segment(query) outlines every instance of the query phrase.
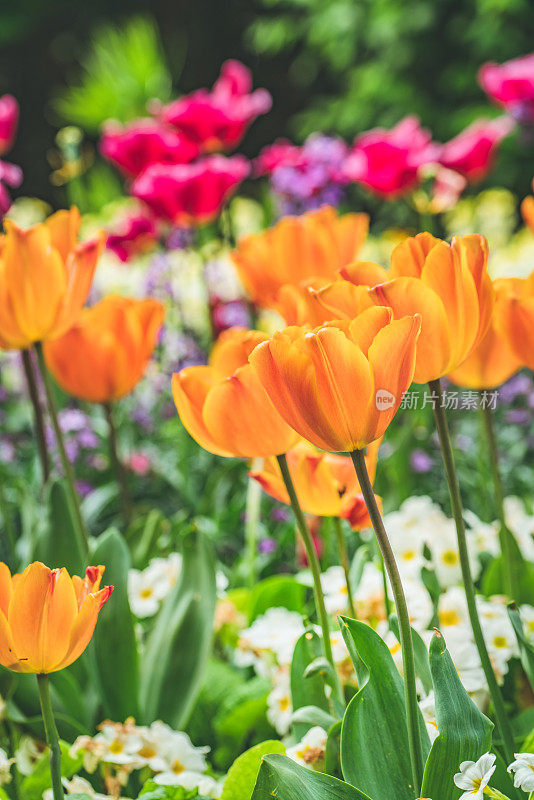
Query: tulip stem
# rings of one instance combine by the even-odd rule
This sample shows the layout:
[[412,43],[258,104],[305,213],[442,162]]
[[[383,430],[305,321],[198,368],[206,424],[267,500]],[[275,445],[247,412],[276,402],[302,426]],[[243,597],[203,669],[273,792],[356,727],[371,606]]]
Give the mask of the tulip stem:
[[490,465],[493,481],[495,505],[500,526],[500,537],[502,572],[505,592],[510,601],[514,600],[514,593],[517,588],[517,577],[514,569],[512,555],[510,551],[510,533],[507,528],[504,507],[504,494],[502,480],[500,472],[498,449],[492,409],[488,403],[481,402],[480,406],[485,432],[489,454]]
[[46,446],[45,429],[43,411],[40,400],[37,383],[29,349],[24,349],[22,352],[22,362],[27,384],[28,392],[33,407],[35,426],[35,431],[42,474],[43,484],[47,484],[50,474],[50,468],[48,451]]
[[303,540],[309,565],[313,576],[315,602],[317,614],[322,631],[323,646],[326,658],[332,668],[333,674],[336,678],[336,686],[337,698],[344,708],[345,702],[338,674],[334,662],[332,651],[328,618],[325,606],[323,590],[321,584],[321,576],[320,565],[313,541],[298,500],[287,462],[286,455],[277,455],[277,459],[299,532]]
[[355,620],[357,617],[354,602],[351,584],[349,559],[341,519],[338,517],[334,517],[333,521],[335,529],[340,561],[344,573],[348,598],[348,605],[351,615]]
[[132,503],[127,478],[126,471],[118,453],[118,443],[117,428],[115,422],[112,403],[102,403],[105,414],[108,427],[110,456],[119,491],[125,528],[129,528],[132,516]]
[[514,752],[514,736],[507,716],[503,698],[494,673],[484,638],[476,604],[476,593],[471,571],[463,514],[463,508],[447,419],[444,409],[439,401],[442,395],[440,379],[429,381],[430,392],[439,399],[434,408],[434,414],[450,496],[451,506],[456,528],[460,562],[468,612],[475,642],[479,655],[494,708],[495,715],[503,743],[503,749],[508,763],[512,763]]
[[37,674],[37,679],[40,703],[43,720],[46,739],[49,749],[49,757],[52,786],[54,800],[64,800],[64,795],[61,774],[61,751],[59,743],[58,733],[54,718],[50,697],[49,684],[49,679],[47,674]]
[[[245,560],[247,575],[248,585],[251,590],[254,587],[256,579],[256,566],[257,536],[258,526],[260,515],[262,490],[260,484],[249,476],[248,481],[246,497],[245,524]],[[251,469],[253,473],[261,470],[263,465],[263,459],[258,458],[252,460]]]
[[62,432],[59,423],[57,409],[52,386],[45,360],[41,342],[35,342],[35,350],[40,372],[45,390],[47,401],[48,410],[55,434],[56,442],[67,483],[69,493],[76,518],[83,540],[86,551],[88,551],[89,543],[88,533],[81,513],[80,502],[75,486],[74,475],[72,466],[67,456]]
[[423,763],[419,719],[420,714],[417,697],[415,662],[411,628],[406,600],[400,575],[393,551],[386,532],[368,473],[363,450],[356,450],[350,453],[367,508],[380,549],[392,589],[398,619],[403,668],[405,700],[412,776],[414,793],[419,796],[423,773]]

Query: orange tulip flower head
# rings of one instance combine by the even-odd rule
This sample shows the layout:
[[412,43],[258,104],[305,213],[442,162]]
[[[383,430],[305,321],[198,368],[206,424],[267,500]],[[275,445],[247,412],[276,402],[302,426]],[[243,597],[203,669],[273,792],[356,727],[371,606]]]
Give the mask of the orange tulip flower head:
[[9,568],[0,561],[0,664],[14,672],[45,674],[57,671],[70,665],[84,652],[93,634],[100,610],[109,598],[113,590],[112,585],[100,589],[104,566],[88,567],[84,578],[69,575],[66,569],[50,569],[40,562],[31,563],[21,574],[11,576]]
[[77,241],[81,218],[76,207],[68,211],[62,209],[43,222],[24,231],[8,219],[4,222],[6,233],[0,237],[0,349],[24,349],[39,341],[44,341],[61,335],[76,321],[87,298],[96,265],[103,246],[103,236],[81,243]]
[[383,435],[399,406],[403,395],[411,383],[415,364],[416,348],[421,323],[419,316],[407,316],[393,321],[391,309],[374,307],[366,310],[353,320],[331,322],[312,331],[299,327],[290,327],[274,334],[272,338],[260,344],[251,354],[250,361],[269,396],[283,418],[303,437],[320,449],[332,452],[349,452],[363,448]]
[[94,306],[84,310],[72,328],[60,338],[47,342],[44,349],[47,366],[62,389],[77,398],[91,402],[108,403],[119,399],[131,392],[142,377],[155,348],[164,317],[164,307],[159,301],[152,299],[140,300],[113,295],[109,295]]
[[534,369],[534,271],[527,279],[521,279],[517,278],[509,279],[504,292],[500,295],[496,310],[495,325],[498,332],[504,336],[513,354],[522,364],[530,369]]
[[221,335],[212,352],[209,365],[188,367],[173,375],[172,386],[175,405],[184,426],[195,440],[205,449],[217,455],[247,458],[275,456],[286,452],[296,443],[298,436],[284,420],[273,405],[255,372],[248,362],[249,355],[259,343],[268,339],[264,333],[238,328],[230,328]]

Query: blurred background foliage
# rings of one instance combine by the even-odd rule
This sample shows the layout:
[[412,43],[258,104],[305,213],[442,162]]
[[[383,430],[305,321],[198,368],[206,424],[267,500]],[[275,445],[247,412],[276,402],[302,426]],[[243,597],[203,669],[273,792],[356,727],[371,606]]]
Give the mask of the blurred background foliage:
[[[53,149],[57,128],[74,122],[95,142],[101,121],[112,116],[123,121],[143,114],[146,101],[153,97],[162,99],[213,83],[222,61],[230,57],[241,59],[252,68],[256,85],[268,87],[274,98],[273,111],[255,123],[242,148],[248,156],[282,135],[299,142],[313,130],[342,134],[348,141],[361,131],[377,125],[391,126],[407,113],[416,113],[439,141],[449,139],[479,115],[496,115],[475,80],[479,65],[488,60],[502,61],[531,51],[534,34],[532,0],[278,0],[150,0],[20,0],[0,8],[0,91],[16,94],[22,106],[19,138],[9,158],[22,166],[26,177],[20,193],[40,196],[57,205],[64,201],[61,188],[51,187],[47,152]],[[517,142],[513,136],[503,146],[497,170],[492,174],[491,183],[512,188],[521,196],[527,192],[534,169],[533,142]]]

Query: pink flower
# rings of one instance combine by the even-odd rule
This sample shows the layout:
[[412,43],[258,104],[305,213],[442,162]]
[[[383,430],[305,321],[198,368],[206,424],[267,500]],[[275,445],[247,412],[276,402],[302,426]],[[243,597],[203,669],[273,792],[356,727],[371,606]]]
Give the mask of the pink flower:
[[126,218],[122,223],[118,231],[107,234],[106,247],[114,252],[117,257],[123,262],[127,262],[132,257],[151,248],[157,240],[158,234],[156,223],[144,214],[137,214]]
[[5,186],[6,185],[15,188],[21,184],[23,176],[22,170],[19,166],[6,162],[0,160],[0,218],[8,211],[11,206],[11,198]]
[[222,66],[220,76],[211,90],[200,89],[160,109],[159,116],[167,123],[173,126],[194,142],[205,152],[213,152],[219,150],[230,150],[236,147],[243,137],[248,127],[256,117],[269,111],[272,103],[268,90],[260,89],[252,92],[252,80],[250,71],[238,61],[228,60]]
[[148,167],[135,181],[132,186],[132,194],[145,202],[156,215],[178,225],[201,225],[211,221],[218,215],[222,207],[236,189],[239,183],[249,174],[250,168],[249,162],[242,156],[225,157],[220,154],[203,158],[192,164],[175,165],[155,164]]
[[477,182],[484,178],[493,166],[498,146],[503,138],[509,134],[516,124],[509,117],[503,116],[493,120],[478,120],[472,124],[442,147],[439,160],[442,165],[459,173],[471,182]]
[[418,171],[421,166],[438,160],[440,147],[432,142],[430,132],[420,127],[418,117],[408,116],[390,130],[377,128],[360,135],[355,141],[352,150],[345,163],[344,171],[348,179],[361,183],[380,195],[386,197],[396,197],[411,191],[419,182]]
[[145,453],[139,452],[133,452],[125,462],[127,467],[135,474],[141,476],[146,476],[152,467],[150,458]]
[[200,154],[198,146],[173,129],[165,126],[153,119],[139,119],[123,127],[115,123],[108,123],[105,127],[100,143],[100,150],[103,156],[115,164],[127,178],[135,178],[147,167],[155,163],[173,164],[190,162]]
[[270,175],[277,167],[284,166],[298,166],[301,161],[301,148],[284,139],[278,139],[272,144],[263,148],[254,162],[255,173],[257,176],[266,175]]
[[486,93],[498,103],[503,106],[520,122],[534,123],[534,53],[529,55],[508,61],[500,65],[495,63],[487,63],[482,66],[478,74],[479,83]]
[[0,97],[0,155],[2,155],[10,149],[14,141],[18,124],[19,110],[19,106],[17,100],[11,95],[7,94]]

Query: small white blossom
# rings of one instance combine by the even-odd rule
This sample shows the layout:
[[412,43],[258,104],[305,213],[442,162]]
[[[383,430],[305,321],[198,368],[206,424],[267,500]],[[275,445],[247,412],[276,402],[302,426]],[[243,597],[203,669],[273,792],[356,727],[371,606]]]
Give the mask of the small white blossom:
[[302,766],[313,768],[315,764],[323,761],[325,754],[327,738],[328,734],[322,727],[316,726],[310,729],[299,743],[294,746],[287,749],[287,756]]
[[486,753],[477,762],[469,761],[465,761],[460,764],[460,771],[454,775],[454,784],[459,788],[465,790],[458,800],[483,800],[484,789],[488,784],[495,770],[495,765],[496,757],[494,754]]
[[7,753],[0,747],[0,785],[6,784],[10,782],[12,778],[10,771],[12,765],[15,759],[11,758],[12,759],[8,758]]
[[287,670],[279,670],[275,677],[274,687],[269,694],[267,700],[267,719],[275,729],[281,737],[289,731],[291,725],[292,711],[292,702],[290,688],[289,674]]
[[521,789],[526,792],[534,791],[534,753],[515,753],[515,761],[510,764],[508,768],[508,772],[514,772],[514,786]]

